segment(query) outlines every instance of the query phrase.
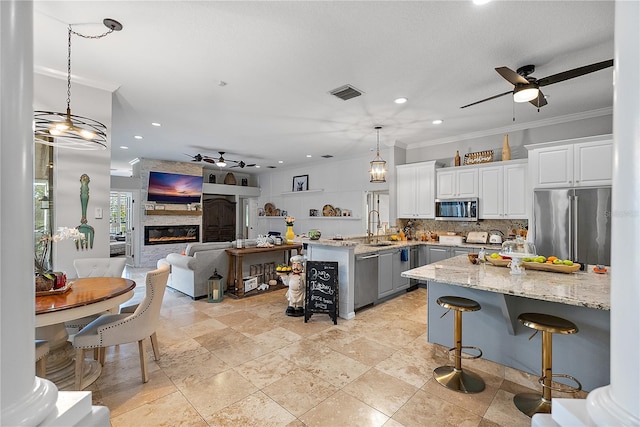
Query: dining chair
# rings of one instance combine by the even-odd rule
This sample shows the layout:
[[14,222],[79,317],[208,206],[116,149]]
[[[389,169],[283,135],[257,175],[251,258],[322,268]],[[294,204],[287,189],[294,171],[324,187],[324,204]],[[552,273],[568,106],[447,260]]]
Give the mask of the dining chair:
[[[82,258],[73,260],[74,267],[76,271],[77,278],[98,277],[121,277],[125,267],[126,258]],[[65,327],[69,328],[81,329],[100,316],[96,314],[65,322]],[[117,311],[117,306],[113,309],[100,314],[116,313]]]
[[76,350],[75,367],[75,390],[81,390],[84,365],[85,349],[99,349],[99,361],[104,365],[105,353],[105,347],[138,341],[142,379],[144,383],[148,382],[148,375],[144,347],[144,340],[149,336],[152,346],[155,360],[159,360],[160,354],[155,331],[159,320],[161,307],[169,274],[169,265],[162,265],[157,269],[146,273],[146,294],[142,302],[138,305],[133,313],[109,314],[102,315],[85,327],[74,336],[73,345]]

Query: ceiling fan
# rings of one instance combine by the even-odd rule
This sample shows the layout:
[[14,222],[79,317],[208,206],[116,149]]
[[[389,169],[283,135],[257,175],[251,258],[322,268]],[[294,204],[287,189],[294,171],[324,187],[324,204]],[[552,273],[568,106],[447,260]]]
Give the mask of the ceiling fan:
[[235,166],[231,166],[231,168],[236,167],[244,168],[245,166],[248,167],[253,167],[257,165],[255,164],[247,164],[243,161],[228,160],[232,162],[237,163]]
[[535,65],[526,65],[519,68],[515,72],[507,67],[498,67],[494,69],[506,80],[510,82],[514,86],[513,90],[502,93],[461,107],[459,108],[466,108],[487,101],[501,97],[505,95],[512,94],[515,102],[529,102],[539,109],[548,104],[540,88],[541,87],[557,83],[578,77],[613,66],[613,59],[604,61],[580,67],[538,79],[529,75],[535,71]]
[[230,159],[225,160],[223,156],[224,156],[225,152],[219,152],[219,157],[217,158],[208,156],[204,156],[199,153],[193,156],[186,154],[184,154],[192,158],[192,161],[199,162],[203,161],[209,163],[214,164],[220,167],[226,167],[228,163],[226,162],[232,162],[237,164],[229,167],[237,167],[244,168],[245,166],[252,167],[257,165],[255,164],[247,164],[243,161],[229,160]]

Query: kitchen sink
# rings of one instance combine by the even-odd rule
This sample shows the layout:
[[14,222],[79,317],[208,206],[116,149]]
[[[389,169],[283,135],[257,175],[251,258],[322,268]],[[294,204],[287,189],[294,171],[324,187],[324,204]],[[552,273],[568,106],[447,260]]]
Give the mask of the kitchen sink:
[[367,246],[376,247],[382,247],[394,245],[394,243],[392,242],[379,242],[377,243],[372,243],[366,244]]

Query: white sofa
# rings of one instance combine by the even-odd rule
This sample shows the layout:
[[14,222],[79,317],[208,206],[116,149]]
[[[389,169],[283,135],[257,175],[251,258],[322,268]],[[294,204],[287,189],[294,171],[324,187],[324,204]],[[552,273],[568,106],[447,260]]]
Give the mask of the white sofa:
[[213,242],[209,243],[194,243],[187,245],[184,255],[176,253],[169,254],[165,259],[167,263],[171,266],[171,272],[170,279],[167,286],[177,290],[195,299],[207,296],[207,280],[213,274],[216,269],[221,276],[223,276],[225,285],[228,272],[228,258],[225,250],[232,247],[232,242]]

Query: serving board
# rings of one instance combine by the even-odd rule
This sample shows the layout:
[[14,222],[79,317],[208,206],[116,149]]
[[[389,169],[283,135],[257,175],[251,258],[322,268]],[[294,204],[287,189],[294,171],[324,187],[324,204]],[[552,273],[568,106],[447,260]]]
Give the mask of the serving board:
[[[543,271],[551,272],[568,273],[572,273],[579,270],[581,266],[579,263],[575,263],[571,266],[555,264],[540,263],[534,262],[521,262],[525,269]],[[498,258],[498,259],[486,257],[486,261],[491,264],[495,266],[502,267],[510,267],[511,259],[504,259]]]
[[54,289],[46,291],[36,291],[35,296],[49,296],[54,295],[63,294],[70,290],[73,284],[73,282],[69,280],[64,287],[58,289]]

